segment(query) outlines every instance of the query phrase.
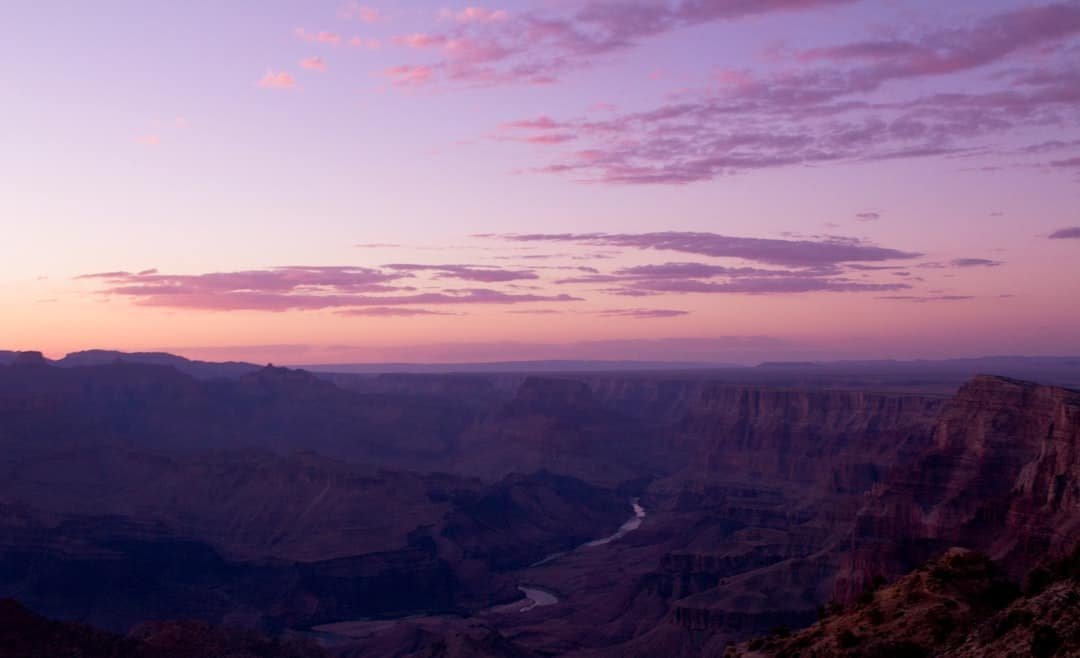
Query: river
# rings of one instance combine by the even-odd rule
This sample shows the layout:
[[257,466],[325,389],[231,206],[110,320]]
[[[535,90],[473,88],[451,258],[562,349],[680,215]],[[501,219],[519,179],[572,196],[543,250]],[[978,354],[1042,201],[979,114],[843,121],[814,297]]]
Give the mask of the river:
[[[357,621],[328,624],[316,627],[310,635],[325,646],[332,646],[336,643],[342,643],[371,632],[371,624],[387,625],[394,621],[379,621],[357,620]],[[641,526],[646,515],[646,511],[639,503],[639,499],[635,498],[631,500],[633,516],[625,522],[611,535],[584,543],[570,550],[551,554],[530,566],[530,568],[547,564],[572,553],[607,544],[620,539]],[[517,589],[522,592],[523,598],[508,604],[504,604],[487,609],[483,613],[527,612],[535,608],[556,605],[560,600],[554,592],[540,587],[521,584]]]
[[587,542],[571,550],[553,553],[530,565],[530,568],[545,565],[571,553],[588,548],[604,545],[619,539],[640,527],[646,515],[646,510],[640,505],[639,499],[635,498],[630,501],[634,515],[620,526],[615,533],[609,536]]

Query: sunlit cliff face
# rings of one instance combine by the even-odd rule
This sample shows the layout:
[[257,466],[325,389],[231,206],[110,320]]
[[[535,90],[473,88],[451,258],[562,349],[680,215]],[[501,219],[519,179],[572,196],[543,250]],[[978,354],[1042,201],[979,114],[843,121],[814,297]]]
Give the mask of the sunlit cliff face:
[[1080,114],[1080,6],[1073,2],[991,0],[956,7],[912,0],[797,0],[640,3],[616,0],[459,6],[431,3],[269,2],[258,8],[118,2],[62,10],[19,0],[2,11],[11,33],[0,45],[4,74],[0,212],[5,248],[0,264],[0,347],[58,354],[83,348],[166,349],[197,357],[300,363],[355,361],[456,361],[573,358],[756,361],[771,359],[962,356],[992,353],[1066,354],[1080,349],[1075,327],[1080,318]]

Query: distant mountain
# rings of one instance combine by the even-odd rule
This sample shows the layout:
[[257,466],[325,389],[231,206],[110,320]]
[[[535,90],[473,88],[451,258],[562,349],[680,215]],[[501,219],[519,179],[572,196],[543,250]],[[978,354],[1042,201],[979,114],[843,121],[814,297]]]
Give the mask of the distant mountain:
[[39,351],[16,351],[0,350],[0,365],[22,365],[35,363],[52,365],[65,368],[108,365],[118,363],[167,366],[198,379],[235,378],[257,371],[262,366],[241,362],[211,362],[192,360],[179,356],[162,352],[139,352],[133,353],[97,349],[70,353],[61,359],[53,360],[47,359]]
[[105,365],[117,362],[170,366],[184,373],[199,379],[234,378],[259,370],[260,366],[254,364],[241,362],[210,362],[194,360],[163,352],[147,352],[129,353],[105,350],[89,350],[71,353],[53,363],[59,367],[68,367]]
[[[378,375],[517,375],[538,374],[592,375],[638,373],[646,376],[663,373],[688,377],[705,377],[734,384],[812,388],[836,388],[870,390],[901,390],[952,394],[961,384],[977,375],[988,374],[1080,389],[1080,356],[989,356],[976,358],[899,360],[769,361],[753,366],[713,362],[623,360],[535,360],[463,363],[352,363],[291,366],[311,372],[348,388],[371,390],[371,385],[357,382]],[[259,370],[262,366],[245,362],[214,362],[195,360],[164,352],[126,352],[96,349],[71,353],[61,359],[48,360],[38,352],[0,351],[0,366],[18,363],[46,363],[65,368],[123,363],[167,366],[201,380],[225,378],[235,379]]]
[[460,363],[379,363],[302,365],[297,367],[314,372],[352,374],[383,374],[406,373],[422,374],[435,373],[560,373],[709,370],[742,367],[734,364],[701,362],[663,361],[562,360],[539,360],[535,361],[519,361]]

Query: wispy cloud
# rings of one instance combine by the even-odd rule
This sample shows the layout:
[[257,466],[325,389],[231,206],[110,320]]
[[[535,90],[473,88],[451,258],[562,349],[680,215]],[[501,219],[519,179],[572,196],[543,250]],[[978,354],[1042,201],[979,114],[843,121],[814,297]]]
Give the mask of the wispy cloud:
[[551,234],[504,234],[480,236],[515,242],[561,242],[585,245],[671,251],[717,257],[729,257],[776,265],[795,266],[817,266],[856,262],[871,262],[919,258],[919,253],[883,247],[850,238],[829,238],[817,240],[793,240],[728,236],[714,233],[666,231],[647,233],[573,233]]
[[1080,226],[1076,227],[1069,227],[1058,230],[1050,234],[1050,239],[1080,239]]
[[300,64],[302,68],[320,72],[325,72],[327,69],[325,62],[321,57],[313,56],[301,60]]
[[390,264],[383,266],[391,270],[407,272],[416,272],[427,271],[434,272],[438,278],[451,278],[470,281],[489,283],[525,280],[534,280],[539,278],[535,271],[529,270],[451,264],[447,265],[406,263],[408,264]]
[[959,295],[928,295],[924,296],[916,295],[890,295],[886,296],[879,296],[875,298],[880,300],[901,301],[919,303],[939,302],[966,301],[975,299],[975,296]]
[[1002,262],[994,260],[982,258],[959,258],[951,260],[950,264],[956,267],[996,267],[1002,265]]
[[275,89],[291,89],[297,86],[296,79],[290,74],[283,71],[278,72],[268,69],[261,79],[258,81],[257,85],[262,88]]
[[355,267],[309,267],[295,266],[256,270],[186,275],[172,275],[149,271],[139,273],[111,272],[86,275],[79,278],[103,281],[107,285],[102,292],[108,296],[132,298],[139,305],[207,310],[243,310],[266,311],[309,310],[356,307],[385,307],[419,305],[513,304],[537,302],[574,302],[582,299],[568,294],[519,294],[484,288],[446,289],[436,292],[415,292],[414,288],[399,285],[399,281],[411,274]]
[[352,316],[377,317],[406,317],[429,316],[447,316],[456,314],[425,309],[402,307],[371,307],[369,308],[359,308],[347,309],[337,312],[341,315]]
[[430,81],[434,73],[430,67],[423,66],[402,65],[387,68],[382,72],[395,86],[420,86]]
[[323,44],[325,45],[336,46],[341,44],[343,40],[341,35],[335,32],[327,31],[310,32],[303,27],[294,29],[295,36],[304,41]]
[[383,17],[381,11],[377,8],[360,4],[356,2],[350,2],[340,10],[339,15],[343,20],[355,20],[369,24],[379,22]]
[[[601,120],[591,116],[552,120],[552,127],[535,126],[538,138],[545,131],[574,136],[581,147],[561,154],[533,172],[568,175],[579,181],[625,184],[685,184],[747,171],[801,165],[970,154],[985,146],[978,141],[1023,127],[1061,123],[1080,98],[1080,75],[1064,56],[1055,56],[1053,47],[1080,34],[1080,4],[1058,3],[1006,11],[978,20],[968,27],[933,30],[907,40],[859,41],[797,54],[794,66],[762,74],[742,71],[733,83],[706,88],[649,110],[620,113]],[[874,95],[889,85],[999,67],[1008,62],[1010,68],[995,72],[994,86],[987,91],[926,92],[915,86],[911,100],[898,100],[896,93]],[[1020,56],[1037,51],[1044,57],[1036,68]],[[1054,161],[1058,167],[1072,169],[1070,158]]]
[[708,2],[672,2],[642,3],[631,0],[610,0],[606,2],[589,2],[567,12],[556,6],[513,14],[474,6],[457,12],[449,10],[440,13],[443,19],[453,24],[450,28],[430,33],[424,43],[439,47],[439,57],[427,65],[434,74],[425,80],[438,80],[459,84],[548,84],[568,72],[590,66],[598,58],[631,48],[645,40],[682,28],[776,12],[797,11],[850,4],[857,0],[712,0]]
[[676,317],[688,315],[690,311],[671,309],[627,308],[629,309],[609,309],[598,312],[599,314],[607,317],[611,317],[635,319],[651,319]]
[[455,12],[449,9],[444,9],[440,11],[440,17],[445,20],[454,21],[458,23],[485,23],[505,21],[509,18],[509,13],[504,10],[495,10],[477,6],[471,6]]

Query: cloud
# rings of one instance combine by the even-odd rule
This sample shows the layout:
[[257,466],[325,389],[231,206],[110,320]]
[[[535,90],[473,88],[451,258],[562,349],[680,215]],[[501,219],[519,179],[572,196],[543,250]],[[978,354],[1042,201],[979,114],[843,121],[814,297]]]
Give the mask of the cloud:
[[342,9],[339,14],[342,19],[347,20],[356,20],[370,24],[381,21],[382,15],[379,9],[354,2],[350,2],[347,6]]
[[277,89],[290,89],[296,87],[296,80],[292,75],[284,71],[278,72],[268,69],[261,79],[258,81],[257,85],[262,88]]
[[881,214],[877,212],[863,212],[855,214],[855,216],[858,221],[868,222],[877,220],[881,218]]
[[359,308],[343,310],[336,312],[341,315],[352,316],[379,317],[405,317],[428,316],[439,316],[456,315],[451,313],[414,308],[398,307],[371,307],[367,308]]
[[433,75],[433,71],[430,67],[422,66],[401,65],[388,68],[383,71],[384,75],[391,79],[392,83],[397,86],[421,86],[426,84],[432,80]]
[[525,119],[509,122],[502,124],[501,129],[508,130],[520,129],[529,130],[542,130],[563,129],[569,127],[569,124],[558,122],[547,116],[542,116],[530,119]]
[[756,268],[742,267],[735,268],[711,264],[692,262],[671,262],[667,263],[628,267],[615,271],[618,276],[628,278],[666,279],[707,278],[721,276],[758,276],[781,275],[788,273],[784,271],[775,271]]
[[599,314],[603,316],[610,317],[641,319],[668,318],[688,315],[689,311],[670,309],[657,309],[632,308],[628,309],[611,309],[600,311]]
[[950,261],[950,264],[956,267],[996,267],[1002,265],[1002,262],[983,258],[958,258]]
[[1050,234],[1049,239],[1080,239],[1080,226],[1076,227],[1069,227],[1058,230]]
[[457,12],[447,9],[440,10],[440,17],[444,20],[448,20],[455,21],[459,23],[486,23],[503,21],[509,18],[509,14],[504,10],[494,10],[477,6],[471,6]]
[[532,270],[519,270],[490,267],[481,267],[469,265],[440,265],[418,264],[388,264],[383,267],[397,271],[411,272],[430,271],[435,272],[438,278],[451,278],[470,281],[489,283],[539,279],[538,275]]
[[155,134],[144,134],[136,137],[136,142],[145,146],[158,146],[161,141],[160,136]]
[[814,275],[801,275],[796,273],[790,276],[762,278],[754,277],[733,279],[725,282],[716,282],[696,280],[642,280],[629,283],[622,290],[634,296],[638,293],[696,293],[719,294],[747,294],[754,295],[808,293],[815,292],[866,292],[904,290],[912,287],[905,283],[868,283],[852,281],[842,278],[821,277]]
[[874,262],[892,260],[906,260],[916,258],[921,254],[882,247],[850,238],[832,238],[816,240],[796,240],[738,237],[712,233],[668,231],[648,233],[573,233],[551,234],[486,234],[478,237],[490,237],[515,242],[562,242],[584,245],[672,251],[716,257],[729,257],[769,264],[800,267],[833,265],[852,262]]
[[462,84],[547,84],[568,72],[590,66],[596,58],[629,49],[644,40],[676,30],[714,22],[776,12],[804,10],[850,4],[857,0],[723,0],[643,3],[633,0],[609,0],[605,2],[589,2],[568,11],[556,7],[515,14],[473,6],[459,12],[445,11],[440,14],[444,21],[452,21],[453,26],[437,34],[441,44],[441,58],[429,65],[445,81]]
[[310,70],[321,72],[325,72],[327,68],[321,57],[309,57],[304,59],[300,63],[301,67]]
[[1057,160],[1050,162],[1051,166],[1061,168],[1080,168],[1080,157],[1074,157],[1072,158]]
[[[979,139],[997,139],[1007,131],[1027,127],[1067,124],[1080,100],[1080,75],[1065,54],[1054,54],[1053,47],[1080,34],[1080,5],[1060,3],[1001,12],[977,21],[968,27],[932,30],[908,40],[858,41],[796,55],[796,65],[763,74],[741,73],[737,83],[697,90],[649,110],[615,114],[599,120],[594,116],[552,120],[562,135],[576,135],[581,146],[527,171],[570,176],[578,181],[620,184],[686,184],[759,169],[844,162],[977,154],[987,149]],[[990,86],[957,85],[949,92],[916,93],[906,101],[887,85],[916,82],[996,66]],[[1041,60],[1034,64],[1022,57],[1037,51]],[[1058,166],[1070,168],[1070,160],[1057,160]]]
[[420,49],[430,48],[446,44],[446,37],[441,35],[424,33],[413,33],[413,34],[397,36],[392,40],[397,44],[411,48]]
[[358,307],[383,307],[421,305],[513,304],[536,302],[576,302],[582,299],[566,294],[518,294],[483,288],[447,289],[436,292],[416,292],[413,288],[397,285],[401,280],[413,276],[408,272],[388,272],[368,268],[341,266],[294,266],[257,270],[186,275],[163,274],[152,271],[143,273],[111,272],[83,275],[80,279],[104,282],[103,294],[112,297],[127,297],[144,306],[209,310],[235,310],[276,311]]
[[662,337],[647,339],[617,339],[543,343],[502,341],[408,345],[399,345],[386,348],[384,353],[377,347],[363,346],[366,361],[400,361],[404,358],[414,362],[460,362],[569,359],[682,361],[699,363],[715,363],[728,360],[751,361],[776,358],[776,354],[789,354],[788,350],[799,349],[798,345],[774,337],[758,335],[741,336],[691,337]]
[[330,31],[320,31],[315,33],[309,32],[303,28],[296,28],[293,33],[300,39],[305,41],[334,46],[340,45],[342,41],[341,35]]
[[358,36],[354,36],[349,39],[348,44],[351,47],[356,48],[365,47],[372,50],[380,48],[381,44],[380,40],[372,38],[366,38]]
[[958,301],[965,301],[975,299],[975,296],[957,295],[933,295],[929,296],[907,295],[890,295],[888,296],[879,296],[874,298],[880,300],[903,301],[918,303]]

